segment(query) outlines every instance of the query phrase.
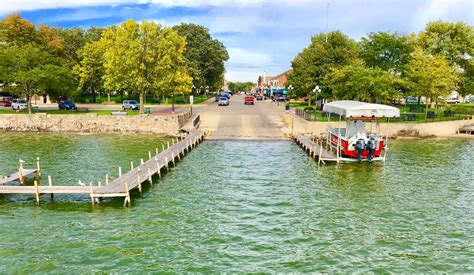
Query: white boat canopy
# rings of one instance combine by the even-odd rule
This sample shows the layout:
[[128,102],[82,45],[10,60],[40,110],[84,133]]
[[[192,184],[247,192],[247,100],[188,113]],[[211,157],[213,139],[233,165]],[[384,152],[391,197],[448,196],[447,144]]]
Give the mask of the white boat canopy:
[[398,108],[386,105],[378,104],[367,103],[363,102],[346,100],[339,101],[335,101],[324,105],[323,111],[330,113],[334,113],[347,118],[366,117],[366,118],[375,117],[379,118],[382,117],[400,117],[400,111]]

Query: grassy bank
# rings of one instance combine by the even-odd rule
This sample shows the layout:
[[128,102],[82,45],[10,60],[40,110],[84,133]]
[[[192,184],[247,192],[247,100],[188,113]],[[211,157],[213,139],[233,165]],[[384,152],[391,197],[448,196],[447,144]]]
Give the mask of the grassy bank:
[[[110,115],[115,111],[107,110],[96,110],[82,111],[60,110],[43,110],[41,111],[33,111],[34,114],[43,113],[55,115],[65,115],[63,114],[72,115],[83,115],[93,113],[100,115]],[[27,110],[18,111],[12,110],[0,110],[0,114],[28,114]],[[138,115],[140,111],[126,111],[127,115],[131,116]]]

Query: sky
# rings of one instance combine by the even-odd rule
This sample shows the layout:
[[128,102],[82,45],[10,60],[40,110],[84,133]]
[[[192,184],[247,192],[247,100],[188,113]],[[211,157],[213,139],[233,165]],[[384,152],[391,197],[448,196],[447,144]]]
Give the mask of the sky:
[[309,45],[312,36],[326,31],[326,22],[329,31],[339,30],[357,40],[371,32],[385,31],[406,34],[423,30],[427,22],[439,20],[454,22],[462,21],[474,26],[474,0],[361,0],[357,1],[341,0],[337,1],[301,0],[141,0],[0,0],[0,18],[14,12],[19,12],[24,18],[37,24],[57,25],[63,27],[82,27],[99,26],[104,27],[117,24],[128,19],[154,21],[166,26],[172,26],[182,22],[199,24],[208,28],[212,36],[223,42],[229,52],[230,58],[226,63],[226,79],[230,81],[251,81],[256,82],[259,75],[265,74],[274,76],[291,68],[291,62],[297,54]]

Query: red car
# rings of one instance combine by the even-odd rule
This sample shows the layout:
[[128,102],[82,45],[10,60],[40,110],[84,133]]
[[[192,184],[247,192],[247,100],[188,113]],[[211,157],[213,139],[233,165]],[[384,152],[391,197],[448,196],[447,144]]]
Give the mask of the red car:
[[253,96],[246,96],[245,99],[244,103],[246,104],[244,105],[251,104],[249,105],[254,105],[254,100],[255,100]]
[[13,98],[8,96],[2,97],[0,95],[0,106],[7,107],[11,107],[12,102]]

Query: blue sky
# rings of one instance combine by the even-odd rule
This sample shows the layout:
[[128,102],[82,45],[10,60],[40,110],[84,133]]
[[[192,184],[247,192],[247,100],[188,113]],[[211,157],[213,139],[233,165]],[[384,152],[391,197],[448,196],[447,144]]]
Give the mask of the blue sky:
[[226,64],[226,79],[233,81],[256,81],[257,77],[265,70],[268,75],[275,75],[289,69],[294,56],[310,43],[311,36],[326,30],[326,7],[329,2],[328,16],[329,30],[340,30],[356,40],[370,32],[385,31],[405,33],[417,32],[423,29],[427,22],[438,20],[454,22],[461,21],[474,26],[474,0],[401,0],[395,1],[369,0],[351,1],[285,0],[120,0],[0,0],[0,17],[18,11],[24,17],[32,22],[69,27],[110,26],[131,18],[135,20],[152,20],[167,26],[171,26],[183,22],[191,22],[206,26],[214,37],[222,41],[229,51],[230,59]]

